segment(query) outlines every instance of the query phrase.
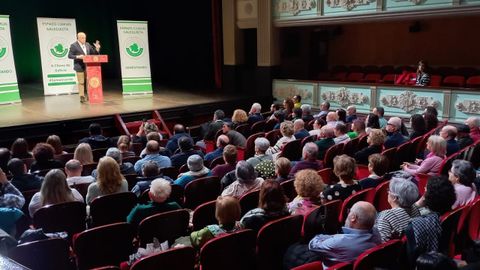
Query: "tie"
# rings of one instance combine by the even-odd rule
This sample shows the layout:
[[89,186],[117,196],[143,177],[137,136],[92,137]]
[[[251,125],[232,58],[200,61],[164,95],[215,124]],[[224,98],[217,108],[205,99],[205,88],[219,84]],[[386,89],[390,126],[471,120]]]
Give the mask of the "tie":
[[81,45],[81,47],[85,55],[87,55],[86,47],[83,43],[83,45]]

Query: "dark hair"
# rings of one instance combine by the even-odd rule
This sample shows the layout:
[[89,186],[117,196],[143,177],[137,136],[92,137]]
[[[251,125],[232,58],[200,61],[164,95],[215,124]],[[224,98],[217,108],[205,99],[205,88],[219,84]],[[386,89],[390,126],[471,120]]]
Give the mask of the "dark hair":
[[12,158],[8,163],[8,169],[13,176],[22,175],[25,173],[24,168],[25,163],[20,159],[16,158]]
[[295,115],[295,117],[296,117],[300,119],[301,119],[303,112],[301,108],[297,108],[293,111]]
[[456,194],[452,183],[444,176],[432,176],[428,179],[426,191],[424,195],[425,199],[425,204],[431,211],[436,212],[441,215],[451,210],[452,206],[456,200]]
[[346,134],[348,131],[348,129],[346,125],[342,123],[338,122],[335,127],[334,129],[342,133],[342,134]]
[[296,95],[292,98],[295,98],[299,101],[297,102],[301,102],[301,98],[302,99],[300,95]]
[[286,197],[284,193],[283,189],[279,182],[274,180],[268,179],[270,180],[265,180],[262,184],[260,191],[259,198],[259,208],[263,209],[267,212],[277,212],[283,210],[285,207],[286,201]]
[[377,115],[373,113],[369,113],[368,116],[368,121],[366,126],[371,128],[378,129],[380,128],[379,119],[378,115]]
[[54,158],[54,149],[51,145],[44,143],[37,143],[32,152],[34,157],[37,162],[44,162],[50,160]]
[[28,142],[23,138],[17,138],[13,143],[11,147],[11,157],[22,158],[27,158],[32,156],[28,153]]
[[270,105],[274,107],[275,111],[280,109],[280,105],[278,104],[277,104],[273,103],[275,104]]
[[476,172],[471,162],[470,161],[462,160],[454,160],[452,164],[452,166],[451,170],[454,175],[455,176],[459,178],[459,183],[465,186],[470,187],[471,187],[476,177]]
[[418,63],[418,65],[423,65],[424,68],[423,71],[424,72],[426,73],[429,69],[429,65],[428,65],[427,61],[423,60],[420,60]]
[[189,151],[187,150],[193,149],[193,144],[190,138],[184,136],[179,139],[178,140],[178,145],[182,152]]
[[285,118],[285,115],[283,111],[281,110],[277,110],[273,113],[276,118],[277,118],[278,122],[279,123],[283,122]]
[[425,112],[424,117],[423,115],[425,122],[426,126],[426,130],[429,131],[433,129],[437,128],[438,124],[438,119],[436,115],[430,112]]
[[325,125],[326,125],[326,121],[324,119],[320,118],[316,118],[315,121],[316,123],[322,127]]
[[91,123],[89,127],[89,131],[90,135],[101,135],[102,131],[102,129],[100,125],[101,124],[95,123]]
[[352,124],[352,130],[354,126],[357,127],[361,130],[365,130],[366,126],[365,127],[365,122],[359,119],[355,119]]
[[11,157],[11,155],[10,151],[6,148],[0,148],[0,168],[5,172],[7,172],[8,171],[7,164]]
[[344,122],[345,124],[346,120],[346,112],[345,110],[340,108],[341,109],[337,109],[336,112],[338,116],[338,120]]
[[438,117],[438,112],[436,108],[432,106],[427,106],[425,109],[425,113],[430,113]]
[[291,113],[293,112],[294,104],[292,100],[293,99],[288,98],[286,99],[285,100],[285,109],[287,113]]
[[159,168],[158,164],[154,161],[152,160],[148,160],[150,161],[145,162],[142,167],[142,172],[144,177],[151,177],[158,176],[159,174]]
[[419,270],[449,270],[458,269],[456,264],[452,259],[445,255],[441,253],[433,251],[430,251],[430,252],[422,254],[417,258],[416,263],[416,269]]
[[327,110],[330,108],[330,103],[328,101],[325,101],[321,103],[324,104]]
[[218,109],[218,110],[215,111],[214,114],[215,115],[217,120],[221,120],[225,118],[225,114],[223,110]]
[[389,165],[389,161],[386,157],[386,156],[377,153],[375,154],[371,154],[368,158],[368,162],[372,165],[372,169],[375,174],[379,176],[381,176],[386,175],[384,174],[388,172]]
[[411,117],[411,126],[412,130],[421,135],[423,135],[426,131],[426,127],[425,120],[422,115],[418,114],[413,114]]
[[384,108],[380,106],[378,107],[376,107],[376,109],[379,115],[383,117],[384,115]]

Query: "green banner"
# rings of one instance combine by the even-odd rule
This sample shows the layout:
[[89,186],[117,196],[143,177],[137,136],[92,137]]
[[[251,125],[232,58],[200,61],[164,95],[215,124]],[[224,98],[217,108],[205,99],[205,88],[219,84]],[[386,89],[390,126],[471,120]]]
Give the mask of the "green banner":
[[10,32],[9,16],[5,15],[0,15],[0,104],[5,104],[17,102],[21,102],[15,67]]

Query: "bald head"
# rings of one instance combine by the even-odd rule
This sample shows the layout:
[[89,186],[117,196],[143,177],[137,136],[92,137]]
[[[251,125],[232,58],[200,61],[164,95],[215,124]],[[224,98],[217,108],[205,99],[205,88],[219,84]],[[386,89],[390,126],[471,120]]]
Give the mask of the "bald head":
[[455,126],[449,125],[447,125],[443,127],[440,132],[439,135],[446,140],[453,139],[457,136],[457,129]]
[[75,159],[70,159],[65,165],[65,172],[67,175],[67,177],[81,176],[82,168],[83,170],[81,162]]
[[334,130],[332,127],[328,126],[323,126],[320,130],[320,137],[323,138],[333,138],[335,137]]
[[371,203],[363,201],[359,201],[353,205],[347,218],[346,222],[346,226],[350,228],[356,229],[367,230],[371,230],[375,224],[376,214],[376,209]]
[[174,133],[176,134],[181,133],[185,133],[185,129],[183,125],[181,124],[175,124],[174,127]]
[[228,136],[221,134],[223,135],[220,135],[217,139],[217,147],[222,148],[229,144],[229,140]]
[[147,142],[146,149],[147,154],[154,154],[159,153],[159,144],[158,142],[154,140],[151,140]]
[[327,122],[332,121],[336,121],[338,120],[338,116],[336,112],[329,112],[327,115],[326,120]]

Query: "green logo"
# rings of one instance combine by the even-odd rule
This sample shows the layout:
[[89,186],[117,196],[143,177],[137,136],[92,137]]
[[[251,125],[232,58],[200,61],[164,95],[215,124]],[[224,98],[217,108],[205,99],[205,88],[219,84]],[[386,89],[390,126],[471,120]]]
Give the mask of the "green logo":
[[55,45],[50,50],[51,54],[56,57],[58,58],[62,58],[66,56],[68,52],[68,49],[64,47],[61,43],[59,43]]
[[2,47],[1,49],[0,47],[0,59],[1,59],[6,55],[7,49],[6,47]]
[[139,46],[136,42],[134,42],[128,47],[126,49],[127,54],[133,57],[138,57],[143,54],[144,49]]

